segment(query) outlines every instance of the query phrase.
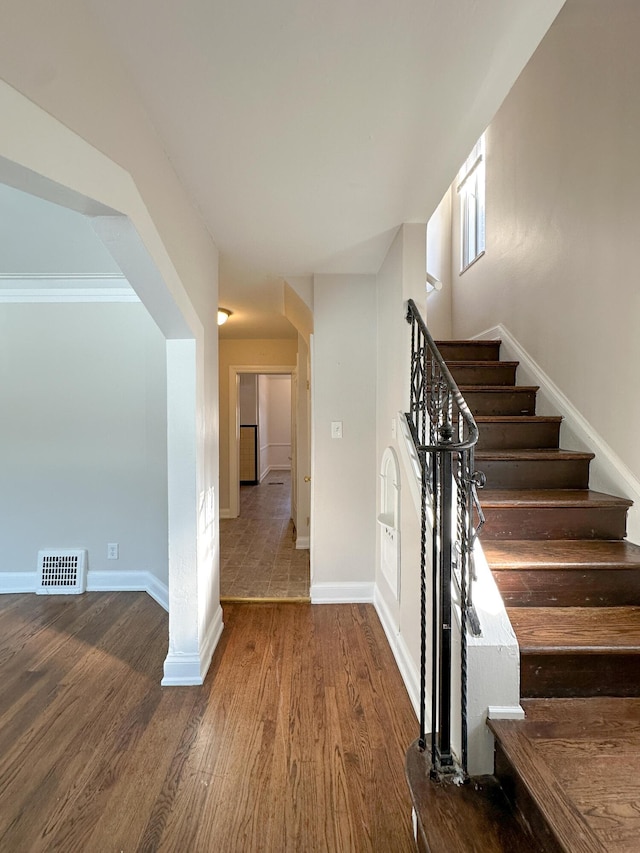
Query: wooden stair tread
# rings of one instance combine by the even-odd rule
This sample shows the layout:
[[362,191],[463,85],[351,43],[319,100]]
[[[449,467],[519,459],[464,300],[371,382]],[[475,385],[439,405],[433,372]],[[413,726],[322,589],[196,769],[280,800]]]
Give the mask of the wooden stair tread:
[[478,424],[512,424],[535,423],[559,423],[563,420],[562,416],[521,415],[479,415],[474,417]]
[[546,822],[565,849],[574,853],[604,853],[605,849],[598,838],[567,794],[566,789],[555,772],[543,758],[528,737],[521,721],[505,720],[488,720],[489,727],[495,736],[501,750],[513,768]]
[[525,394],[538,391],[540,386],[508,385],[470,385],[460,385],[459,389],[463,395],[467,393],[487,392],[491,393],[518,394]]
[[535,403],[538,386],[530,386],[516,385],[505,383],[470,384],[462,380],[458,382],[459,388],[474,415],[510,415],[527,416],[535,414]]
[[491,341],[437,341],[436,345],[442,357],[447,361],[458,359],[481,359],[487,361],[499,361],[501,341],[497,340]]
[[590,460],[596,457],[593,453],[574,451],[552,448],[541,448],[515,449],[506,448],[500,449],[476,450],[475,457],[476,461],[498,460],[503,461],[517,461],[522,460],[533,461]]
[[502,343],[501,339],[452,339],[448,340],[436,340],[435,343],[437,347],[444,346],[458,346],[483,347],[492,348]]
[[633,505],[631,500],[586,489],[576,490],[566,489],[553,489],[527,490],[509,489],[502,490],[482,489],[479,495],[481,504],[484,508],[512,506],[525,507],[534,507],[538,506],[550,508],[569,507],[588,507],[592,508],[627,507]]
[[640,606],[621,607],[524,607],[508,608],[507,612],[519,644],[521,654],[533,653],[538,654],[582,653],[601,654],[620,654],[627,653],[640,654]]
[[447,359],[446,363],[449,368],[454,367],[467,367],[490,368],[493,366],[499,366],[513,368],[517,368],[520,362],[516,361],[510,361],[502,360],[490,361],[479,359]]
[[478,360],[447,360],[447,365],[454,378],[459,377],[455,382],[460,385],[470,385],[477,387],[487,385],[498,385],[510,387],[514,387],[518,362]]
[[497,385],[495,386],[514,387],[516,380],[516,374],[519,362],[513,362],[494,360],[447,359],[446,363],[457,385],[479,387]]
[[[528,717],[523,721],[490,721],[489,725],[496,738],[499,752],[505,755],[557,836],[565,842],[570,840],[566,850],[594,849],[614,853],[637,853],[640,832],[640,699],[595,697],[583,699],[524,700],[523,705]],[[582,839],[569,839],[566,824],[567,819],[580,829],[582,821],[591,830],[584,840],[588,847],[581,847]],[[552,778],[560,790],[553,790],[554,803],[544,786]]]
[[593,567],[604,570],[623,568],[630,569],[640,568],[640,546],[623,540],[512,540],[507,542],[498,540],[483,542],[483,549],[488,562],[493,571],[511,570],[520,568],[542,570],[579,570]]
[[640,697],[602,697],[572,698],[523,699],[521,703],[528,722],[555,721],[562,723],[568,720],[574,721],[577,729],[587,729],[594,726],[618,727],[630,723],[635,725],[640,724]]
[[562,450],[555,447],[530,448],[522,447],[499,447],[477,447],[475,458],[476,467],[485,474],[488,490],[519,490],[540,489],[584,490],[588,488],[589,480],[589,467],[594,455],[590,453]]
[[[494,413],[482,414],[472,399],[470,401],[476,411],[474,413],[479,432],[479,439],[476,451],[495,449],[527,449],[558,448],[562,418],[553,416],[535,416],[533,406],[516,406],[502,407],[498,404],[501,398],[495,397],[493,407],[485,407]],[[500,412],[501,407],[506,409]]]

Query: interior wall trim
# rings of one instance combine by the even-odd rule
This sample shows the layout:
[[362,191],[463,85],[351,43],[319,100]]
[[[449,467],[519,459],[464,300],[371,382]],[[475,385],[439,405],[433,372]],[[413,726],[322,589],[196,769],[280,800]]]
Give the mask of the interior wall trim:
[[[102,591],[114,592],[129,591],[142,591],[148,594],[168,612],[169,608],[168,591],[168,586],[149,571],[112,571],[88,570],[87,575],[87,592]],[[25,593],[35,593],[38,581],[38,574],[36,570],[32,572],[0,572],[0,594]]]
[[129,302],[136,303],[141,301],[124,276],[112,275],[0,275],[0,304],[31,303],[62,303]]
[[374,603],[374,584],[367,582],[352,582],[336,583],[324,582],[322,583],[312,583],[310,592],[312,604],[363,603]]

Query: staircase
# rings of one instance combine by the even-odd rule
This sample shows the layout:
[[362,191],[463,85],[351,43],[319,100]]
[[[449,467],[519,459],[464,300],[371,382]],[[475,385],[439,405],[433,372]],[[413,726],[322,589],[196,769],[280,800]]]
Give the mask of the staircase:
[[[448,802],[443,811],[468,815],[455,823],[465,824],[459,846],[449,838],[445,849],[453,850],[625,851],[640,851],[640,547],[625,541],[628,500],[589,490],[589,464],[594,454],[559,450],[560,417],[536,416],[536,387],[516,386],[517,362],[499,361],[500,341],[450,341],[437,344],[480,429],[475,468],[484,472],[488,482],[479,496],[487,519],[481,534],[482,546],[504,600],[519,643],[524,721],[489,721],[496,740],[496,777],[475,782],[482,796],[467,807],[459,800]],[[445,848],[433,833],[429,842],[425,834],[422,849],[437,853]],[[441,810],[446,795],[441,792],[437,804],[431,792],[431,815]],[[480,826],[470,841],[469,826]],[[513,808],[513,822],[505,816]]]

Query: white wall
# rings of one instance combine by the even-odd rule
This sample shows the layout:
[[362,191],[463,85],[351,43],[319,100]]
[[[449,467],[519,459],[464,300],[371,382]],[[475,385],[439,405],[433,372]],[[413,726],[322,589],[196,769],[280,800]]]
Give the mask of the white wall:
[[270,470],[291,470],[291,375],[273,374],[259,376],[260,416],[260,434],[261,456],[260,477],[264,478]]
[[427,224],[427,271],[442,282],[442,290],[438,291],[434,290],[429,293],[427,299],[427,311],[425,319],[430,332],[435,340],[450,339],[452,334],[452,252],[451,205],[458,199],[450,187]]
[[[88,548],[89,571],[149,571],[167,585],[167,437],[165,340],[141,304],[0,305],[0,398],[2,402],[0,473],[0,527],[3,546],[0,572],[34,572],[39,548]],[[119,542],[119,560],[107,560],[107,542]]]
[[[375,276],[318,275],[314,281],[313,413],[314,468],[312,478],[312,600],[356,600],[359,595],[371,600],[375,573],[376,503],[377,473],[375,438],[376,362],[377,329]],[[343,423],[343,439],[331,438],[331,424],[335,420]]]
[[[379,471],[385,447],[392,447],[400,461],[400,595],[399,600],[383,575],[380,562],[380,527],[376,528],[376,602],[393,649],[398,659],[409,690],[414,700],[417,686],[415,679],[420,659],[420,523],[411,494],[409,479],[412,475],[403,463],[398,412],[407,412],[409,399],[410,350],[410,328],[406,321],[406,300],[413,297],[424,317],[426,298],[425,276],[426,238],[426,225],[412,224],[400,228],[377,276],[377,307],[378,329],[377,363],[378,383],[376,418],[377,434],[375,466]],[[380,486],[376,486],[376,513],[380,512]]]
[[296,504],[293,508],[296,531],[296,547],[302,549],[310,548],[311,488],[310,479],[311,473],[311,382],[309,347],[305,338],[299,333],[298,338],[297,378],[297,394],[294,403],[296,407],[295,420],[296,431],[295,442],[296,465],[294,467],[297,480],[294,500],[292,491],[292,501]]
[[640,294],[637,271],[637,248],[640,243],[640,171],[636,166],[640,135],[640,65],[637,48],[640,31],[640,5],[623,0],[603,4],[593,0],[569,0],[492,122],[487,137],[486,255],[455,281],[453,316],[455,336],[466,337],[502,323],[634,474],[640,478],[640,450],[632,424],[640,417],[637,370],[640,359]]

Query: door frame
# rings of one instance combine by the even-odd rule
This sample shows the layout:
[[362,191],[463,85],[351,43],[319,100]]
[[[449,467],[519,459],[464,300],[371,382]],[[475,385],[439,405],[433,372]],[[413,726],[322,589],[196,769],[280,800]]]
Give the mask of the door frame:
[[[295,402],[293,398],[294,378],[297,374],[296,366],[290,365],[230,365],[229,370],[229,518],[235,518],[239,517],[240,501],[239,462],[239,432],[240,428],[239,397],[239,375],[244,373],[251,374],[271,374],[290,375],[292,379],[291,417],[296,418]],[[297,461],[292,458],[291,463],[291,477],[297,476]]]

